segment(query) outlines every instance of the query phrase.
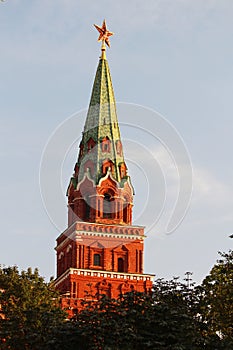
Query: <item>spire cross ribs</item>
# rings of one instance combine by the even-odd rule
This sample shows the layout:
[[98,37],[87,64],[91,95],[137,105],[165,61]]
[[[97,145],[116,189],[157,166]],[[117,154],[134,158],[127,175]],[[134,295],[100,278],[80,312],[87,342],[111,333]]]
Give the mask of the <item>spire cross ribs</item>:
[[101,49],[102,53],[101,57],[102,59],[106,59],[106,55],[105,53],[106,49],[105,42],[109,48],[110,46],[110,42],[109,37],[113,35],[114,35],[114,33],[107,30],[106,20],[104,20],[102,26],[103,27],[97,26],[99,25],[94,24],[95,28],[97,29],[99,33],[98,42],[102,41],[102,44]]

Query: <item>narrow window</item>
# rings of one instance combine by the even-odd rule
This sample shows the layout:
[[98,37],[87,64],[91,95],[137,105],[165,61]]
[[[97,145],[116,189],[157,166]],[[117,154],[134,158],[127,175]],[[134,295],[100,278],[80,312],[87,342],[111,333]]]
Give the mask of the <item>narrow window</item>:
[[87,143],[87,149],[89,153],[92,149],[93,149],[95,145],[95,141],[91,138],[90,138]]
[[99,218],[100,216],[100,200],[98,200],[98,207],[97,214]]
[[73,298],[76,298],[76,282],[73,282],[73,296],[72,294]]
[[136,271],[137,273],[139,269],[138,266],[138,250],[136,250]]
[[94,254],[94,266],[101,266],[101,258],[100,254]]
[[111,197],[107,192],[104,196],[103,211],[103,217],[106,218],[111,218]]
[[124,272],[124,262],[123,258],[118,258],[118,272]]
[[111,146],[110,148],[111,143],[108,137],[106,137],[102,139],[102,145],[101,143],[102,152],[110,152]]
[[123,211],[123,220],[126,224],[128,221],[128,205],[125,205]]
[[122,145],[120,140],[117,140],[116,142],[116,146],[117,154],[121,155],[122,157]]

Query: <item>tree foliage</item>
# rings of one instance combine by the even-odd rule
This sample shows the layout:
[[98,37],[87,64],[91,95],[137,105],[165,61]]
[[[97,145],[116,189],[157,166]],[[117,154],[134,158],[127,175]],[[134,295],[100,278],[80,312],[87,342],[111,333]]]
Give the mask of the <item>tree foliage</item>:
[[197,287],[196,294],[198,295],[199,303],[199,311],[200,319],[203,325],[203,331],[207,338],[216,338],[221,340],[221,344],[225,344],[223,349],[233,349],[233,251],[230,250],[228,253],[219,253],[221,257],[214,266],[207,277],[204,280],[200,287]]
[[65,319],[64,314],[58,305],[59,299],[57,294],[53,289],[51,283],[45,283],[36,270],[33,272],[29,269],[20,273],[16,267],[0,269],[0,302],[5,319],[0,320],[0,348],[18,350],[24,349],[35,350],[39,349],[50,350],[84,350],[88,349],[111,350],[137,350],[145,349],[168,350],[233,350],[232,330],[233,320],[233,253],[231,252],[221,254],[221,258],[216,264],[200,286],[194,287],[190,279],[190,273],[187,273],[185,282],[180,282],[179,278],[174,278],[170,281],[159,279],[155,281],[152,295],[132,292],[122,296],[118,299],[110,299],[103,295],[98,302],[91,298],[84,304],[85,308],[70,320]]
[[1,349],[12,349],[16,350],[27,349],[42,349],[41,344],[43,344],[51,331],[55,326],[63,321],[65,315],[58,305],[58,293],[51,287],[51,283],[45,283],[43,278],[40,277],[37,268],[33,273],[30,268],[26,271],[19,272],[18,267],[8,267],[0,269],[0,303],[4,317],[0,321],[0,342],[2,342]]
[[135,292],[128,293],[117,300],[107,298],[104,294],[98,302],[87,302],[84,310],[77,315],[73,320],[56,329],[53,337],[48,345],[48,349],[77,349],[77,344],[79,344],[78,349],[109,349],[116,350],[120,349],[125,350],[135,349],[182,350],[199,349],[198,344],[199,339],[197,329],[197,321],[194,319],[190,310],[190,303],[192,291],[175,279],[169,282],[161,280],[156,281],[154,288],[155,290],[152,295],[147,295]]

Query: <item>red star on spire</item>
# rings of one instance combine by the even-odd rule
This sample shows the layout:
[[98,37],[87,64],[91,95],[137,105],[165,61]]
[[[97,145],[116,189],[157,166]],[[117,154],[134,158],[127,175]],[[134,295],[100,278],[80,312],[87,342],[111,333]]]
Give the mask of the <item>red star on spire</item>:
[[100,34],[98,40],[98,42],[102,41],[107,43],[105,44],[107,44],[109,48],[110,46],[110,42],[109,37],[113,35],[114,33],[107,30],[106,21],[104,20],[101,28],[100,26],[94,24],[95,28],[97,29]]

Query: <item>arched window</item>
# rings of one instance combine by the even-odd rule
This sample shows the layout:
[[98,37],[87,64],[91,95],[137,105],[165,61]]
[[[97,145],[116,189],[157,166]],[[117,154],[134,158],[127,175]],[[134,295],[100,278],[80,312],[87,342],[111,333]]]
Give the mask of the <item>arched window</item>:
[[101,144],[101,148],[102,152],[106,152],[106,153],[110,152],[111,148],[111,143],[108,137],[107,136],[103,138]]
[[122,156],[122,145],[120,140],[117,140],[116,142],[116,146],[117,154],[121,156]]
[[107,193],[104,194],[103,205],[103,217],[106,218],[110,218],[112,217],[111,202],[111,195]]
[[121,178],[124,178],[126,176],[127,172],[126,173],[127,169],[127,168],[124,162],[122,162],[121,164],[120,162],[119,169]]
[[126,223],[128,223],[128,203],[124,203],[123,210],[123,221]]
[[104,173],[105,175],[110,167],[111,171],[113,171],[114,165],[112,161],[108,159],[107,159],[103,161],[102,169],[103,175]]
[[94,165],[93,161],[89,160],[87,160],[84,165],[84,171],[86,172],[89,167],[90,175],[93,176],[94,172]]
[[95,141],[91,138],[90,138],[87,143],[88,152],[90,152],[95,146]]
[[124,262],[123,258],[118,258],[118,272],[124,272]]
[[100,254],[94,254],[94,266],[101,266],[101,258]]

